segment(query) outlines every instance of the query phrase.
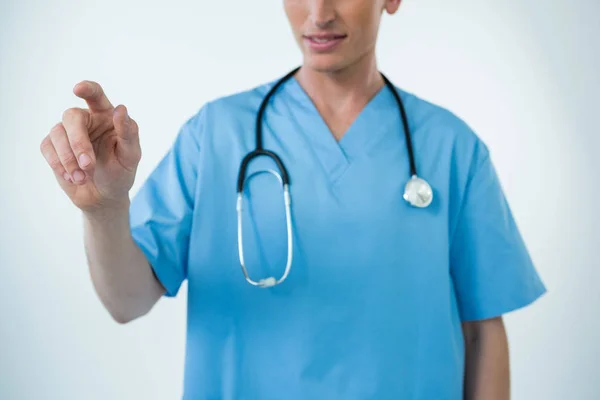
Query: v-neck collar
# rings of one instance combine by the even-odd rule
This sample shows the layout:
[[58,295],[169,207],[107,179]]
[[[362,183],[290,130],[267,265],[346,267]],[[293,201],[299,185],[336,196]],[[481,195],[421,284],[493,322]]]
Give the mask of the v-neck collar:
[[388,125],[385,121],[399,114],[394,97],[387,86],[383,86],[370,100],[356,117],[339,141],[335,137],[325,122],[309,95],[300,84],[296,77],[291,77],[287,86],[289,92],[298,103],[293,109],[298,121],[301,130],[310,142],[316,154],[332,181],[336,181],[350,165],[354,159],[361,157],[383,132]]

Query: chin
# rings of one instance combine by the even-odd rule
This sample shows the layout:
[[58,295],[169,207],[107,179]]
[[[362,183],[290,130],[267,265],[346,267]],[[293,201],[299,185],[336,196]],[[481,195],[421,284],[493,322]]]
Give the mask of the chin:
[[345,68],[352,63],[338,55],[329,54],[325,54],[321,55],[309,54],[311,55],[305,55],[304,60],[304,66],[309,68],[315,71],[323,73],[334,73],[339,71]]

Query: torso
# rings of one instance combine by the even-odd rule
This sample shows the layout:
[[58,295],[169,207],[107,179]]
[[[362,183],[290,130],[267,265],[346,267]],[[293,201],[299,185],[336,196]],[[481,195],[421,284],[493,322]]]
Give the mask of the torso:
[[[188,266],[189,312],[185,383],[185,399],[427,399],[462,399],[463,343],[454,291],[449,270],[449,233],[457,210],[450,208],[448,190],[458,181],[450,182],[454,157],[467,154],[475,144],[475,138],[459,129],[452,133],[453,118],[409,94],[401,92],[411,119],[415,152],[419,167],[435,189],[436,201],[426,210],[411,208],[401,197],[409,175],[407,155],[398,110],[388,88],[384,88],[358,116],[324,121],[293,78],[280,89],[265,112],[265,147],[278,153],[290,172],[294,233],[293,269],[285,283],[271,289],[252,288],[243,278],[238,259],[235,185],[240,159],[254,147],[254,115],[269,86],[215,102],[207,107],[207,123],[201,142],[197,191]],[[255,279],[281,275],[288,254],[281,187],[272,176],[262,174],[247,182],[244,210],[244,251],[248,270]],[[252,164],[252,171],[273,166],[269,161],[261,158]],[[446,130],[435,128],[441,122]]]

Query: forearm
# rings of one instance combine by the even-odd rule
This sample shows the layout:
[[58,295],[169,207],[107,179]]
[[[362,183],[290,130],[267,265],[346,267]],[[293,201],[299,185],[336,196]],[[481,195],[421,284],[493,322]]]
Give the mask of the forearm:
[[466,355],[465,376],[465,400],[510,400],[510,390],[509,355],[507,339],[502,318],[497,318],[491,320],[467,323],[463,325],[465,336]]
[[83,213],[84,227],[84,242],[91,278],[96,291],[103,304],[115,320],[121,323],[125,323],[145,314],[150,310],[164,292],[164,289],[156,279],[145,256],[132,238],[129,223],[129,201],[120,206],[111,209]]

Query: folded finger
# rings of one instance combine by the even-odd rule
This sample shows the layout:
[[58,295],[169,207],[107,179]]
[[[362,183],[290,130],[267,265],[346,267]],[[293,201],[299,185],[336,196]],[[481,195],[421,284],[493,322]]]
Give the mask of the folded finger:
[[51,140],[49,135],[42,140],[40,147],[40,150],[46,161],[50,167],[53,171],[59,181],[63,181],[67,183],[73,183],[69,173],[67,172],[59,158],[55,148]]
[[85,179],[85,175],[78,165],[75,155],[72,150],[68,139],[66,130],[63,124],[57,124],[52,130],[49,135],[50,140],[56,152],[56,154],[62,166],[72,179],[74,183],[82,183]]
[[88,171],[92,169],[95,162],[94,151],[89,136],[88,128],[90,115],[87,111],[77,108],[72,108],[64,111],[62,123],[72,151],[80,168],[83,170]]

